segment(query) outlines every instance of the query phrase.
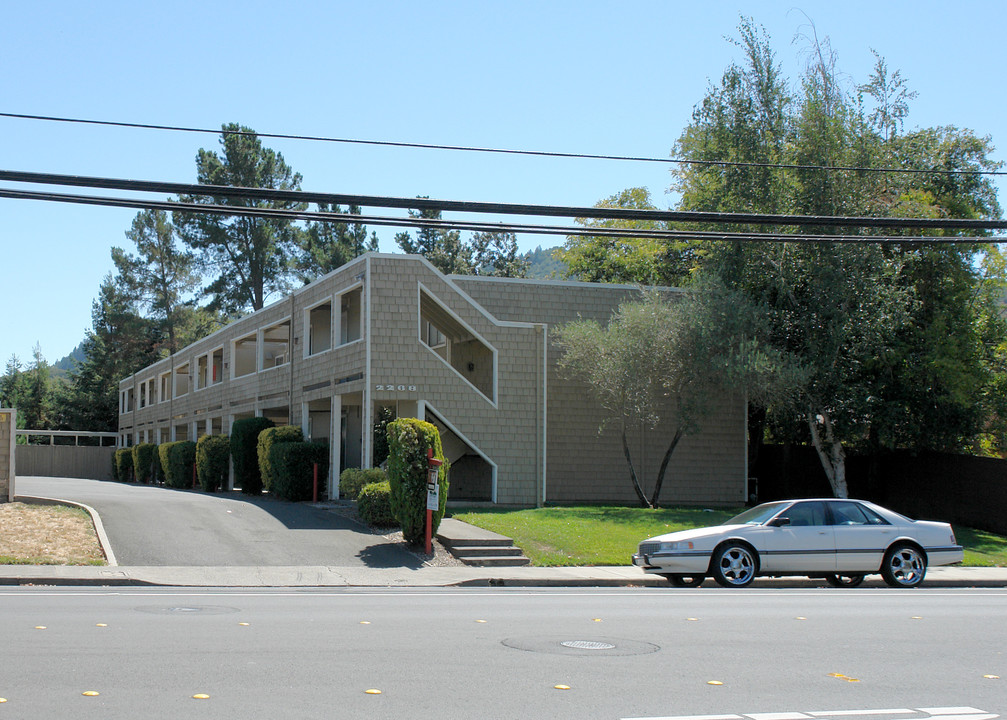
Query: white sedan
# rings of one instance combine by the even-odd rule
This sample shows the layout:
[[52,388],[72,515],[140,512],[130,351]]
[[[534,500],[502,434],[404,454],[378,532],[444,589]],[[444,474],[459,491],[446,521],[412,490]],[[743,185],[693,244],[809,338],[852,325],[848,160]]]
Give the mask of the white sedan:
[[697,586],[710,575],[723,587],[746,587],[758,576],[804,575],[824,578],[831,586],[858,586],[867,574],[878,573],[893,587],[917,587],[923,580],[928,566],[955,564],[963,560],[963,548],[957,544],[951,525],[941,522],[915,521],[869,502],[843,499],[806,499],[771,502],[754,507],[720,525],[670,533],[642,541],[632,563],[650,574],[662,575],[677,587]]

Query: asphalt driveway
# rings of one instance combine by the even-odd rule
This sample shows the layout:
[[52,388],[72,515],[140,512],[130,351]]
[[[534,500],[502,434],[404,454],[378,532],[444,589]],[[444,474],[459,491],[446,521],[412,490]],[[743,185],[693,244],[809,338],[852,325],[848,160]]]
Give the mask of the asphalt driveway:
[[328,510],[303,503],[291,503],[267,497],[250,498],[235,492],[214,494],[152,486],[67,478],[17,477],[16,494],[58,498],[87,504],[99,513],[118,563],[124,566],[253,566],[421,567],[420,561],[412,554],[346,518]]

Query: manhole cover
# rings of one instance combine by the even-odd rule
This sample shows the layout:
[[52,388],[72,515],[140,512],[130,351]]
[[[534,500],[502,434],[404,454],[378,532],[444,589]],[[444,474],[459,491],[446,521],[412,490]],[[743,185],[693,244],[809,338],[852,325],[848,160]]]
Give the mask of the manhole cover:
[[626,656],[648,654],[658,651],[660,647],[652,643],[616,638],[599,637],[583,640],[571,640],[567,637],[530,636],[507,638],[502,641],[503,645],[510,648],[529,652],[585,657],[612,656]]
[[561,643],[561,645],[572,648],[590,650],[606,650],[615,648],[615,645],[603,642],[591,641],[584,641],[579,640],[575,641],[565,641]]

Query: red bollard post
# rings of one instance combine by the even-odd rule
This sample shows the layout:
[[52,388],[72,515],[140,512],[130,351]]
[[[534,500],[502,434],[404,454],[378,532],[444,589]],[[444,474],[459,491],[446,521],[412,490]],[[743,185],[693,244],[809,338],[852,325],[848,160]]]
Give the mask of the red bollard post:
[[195,462],[193,465],[193,478],[192,489],[196,489],[197,477],[197,468]]
[[313,462],[313,502],[316,503],[318,502],[318,464]]

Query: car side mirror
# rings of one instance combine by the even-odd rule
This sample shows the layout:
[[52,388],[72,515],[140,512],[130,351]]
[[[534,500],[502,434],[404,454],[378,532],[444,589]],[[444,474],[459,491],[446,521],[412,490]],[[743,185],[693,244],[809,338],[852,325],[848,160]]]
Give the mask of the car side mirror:
[[780,527],[787,526],[791,524],[791,520],[787,517],[777,517],[770,521],[769,525],[773,527]]

